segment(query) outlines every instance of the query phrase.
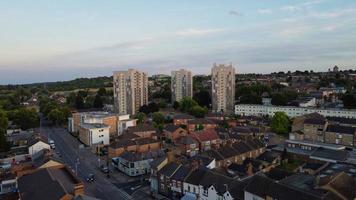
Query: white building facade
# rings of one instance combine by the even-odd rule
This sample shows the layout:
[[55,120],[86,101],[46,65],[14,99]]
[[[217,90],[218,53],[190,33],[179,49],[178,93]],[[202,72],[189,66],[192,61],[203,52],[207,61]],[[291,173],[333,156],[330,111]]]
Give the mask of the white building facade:
[[284,112],[289,117],[295,117],[307,114],[314,113],[318,113],[326,117],[334,117],[351,118],[356,119],[356,110],[350,109],[329,109],[300,107],[282,106],[270,106],[250,104],[237,104],[239,105],[235,105],[235,113],[236,115],[247,116],[272,116],[277,112]]
[[110,138],[109,129],[110,127],[106,125],[102,124],[86,124],[84,123],[80,125],[79,135],[79,139],[85,144],[89,146],[102,144],[103,145],[109,145]]

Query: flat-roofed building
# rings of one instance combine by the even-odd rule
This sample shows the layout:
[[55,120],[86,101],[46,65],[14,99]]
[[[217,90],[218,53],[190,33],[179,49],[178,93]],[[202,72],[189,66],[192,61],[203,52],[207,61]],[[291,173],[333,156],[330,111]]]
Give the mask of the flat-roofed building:
[[356,119],[356,110],[354,109],[335,109],[311,108],[305,107],[283,106],[270,106],[250,104],[239,104],[235,105],[235,114],[242,116],[272,116],[277,112],[282,112],[286,113],[287,116],[291,117],[295,117],[307,114],[313,113],[317,113],[325,117],[334,117],[351,118]]
[[109,126],[108,126],[104,124],[93,124],[83,123],[80,125],[79,132],[79,137],[80,141],[89,146],[96,145],[109,145]]
[[100,111],[96,111],[94,112],[80,112],[74,113],[73,112],[72,117],[68,118],[68,131],[74,133],[78,133],[80,125],[83,123],[92,124],[103,124],[109,126],[109,132],[112,137],[118,134],[118,117],[116,114],[108,112]]

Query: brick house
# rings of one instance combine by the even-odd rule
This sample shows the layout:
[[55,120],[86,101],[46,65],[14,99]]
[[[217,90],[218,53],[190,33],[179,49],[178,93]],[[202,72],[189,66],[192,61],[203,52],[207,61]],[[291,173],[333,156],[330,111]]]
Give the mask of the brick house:
[[183,125],[188,125],[188,121],[194,119],[194,117],[190,115],[182,114],[177,114],[179,115],[175,115],[173,118],[173,124],[178,126]]
[[203,118],[196,118],[198,119],[189,120],[188,123],[187,128],[189,132],[190,132],[197,130],[201,130],[214,129],[218,126],[218,122],[217,124],[216,120],[211,120]]
[[250,140],[238,142],[228,144],[219,148],[210,150],[203,153],[205,155],[214,158],[216,161],[216,166],[219,167],[225,166],[226,167],[233,163],[242,164],[245,159],[250,158],[255,158],[257,157],[265,151],[265,146],[260,141],[256,139],[251,139],[253,140]]
[[327,126],[327,122],[325,118],[309,118],[304,120],[304,126],[303,130],[304,134],[304,139],[307,140],[315,142],[318,141],[318,142],[322,142],[324,141],[324,137],[323,136]]
[[204,130],[192,132],[189,135],[198,141],[200,151],[204,151],[212,149],[213,147],[217,147],[219,146],[221,142],[220,138],[215,129],[208,129]]
[[337,125],[329,125],[326,130],[325,133],[325,142],[328,143],[335,144],[339,144],[347,146],[354,146],[354,139],[356,136],[356,128],[352,127]]
[[175,146],[180,150],[180,153],[189,156],[194,156],[198,154],[199,152],[199,142],[191,136],[189,135],[178,138],[175,142]]
[[161,148],[161,141],[150,138],[136,138],[134,139],[123,139],[113,142],[109,145],[108,152],[109,157],[111,158],[119,156],[125,151],[136,152],[142,153],[147,152],[151,150],[157,150]]
[[163,129],[163,134],[165,138],[171,140],[169,141],[173,142],[177,139],[183,136],[186,136],[187,134],[187,130],[182,128],[179,126],[172,124],[167,124]]

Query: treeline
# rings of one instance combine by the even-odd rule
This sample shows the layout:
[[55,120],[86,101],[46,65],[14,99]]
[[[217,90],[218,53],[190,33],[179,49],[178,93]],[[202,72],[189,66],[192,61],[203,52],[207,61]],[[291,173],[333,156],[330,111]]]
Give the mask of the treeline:
[[86,78],[78,78],[73,80],[67,81],[50,82],[40,83],[25,84],[19,85],[0,85],[0,90],[15,90],[19,88],[34,88],[45,89],[49,91],[69,91],[77,89],[94,88],[108,87],[112,87],[112,76],[108,77],[106,76],[102,76],[104,77]]

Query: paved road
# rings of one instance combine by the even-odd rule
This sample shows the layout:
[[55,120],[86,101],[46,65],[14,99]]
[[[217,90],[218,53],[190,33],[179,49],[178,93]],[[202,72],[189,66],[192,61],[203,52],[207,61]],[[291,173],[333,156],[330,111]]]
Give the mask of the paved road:
[[[103,173],[98,170],[98,157],[94,154],[87,148],[79,149],[80,143],[72,136],[68,132],[62,128],[58,128],[49,126],[44,122],[42,122],[41,130],[41,134],[54,140],[56,147],[56,151],[60,152],[62,160],[67,164],[67,166],[72,168],[75,173],[77,167],[77,176],[84,182],[85,186],[85,191],[87,195],[93,196],[100,199],[106,199],[110,200],[115,199],[132,199],[132,197],[122,190],[115,186],[112,182],[117,182],[107,178]],[[85,179],[89,173],[95,174],[95,181],[92,183],[87,183]]]

